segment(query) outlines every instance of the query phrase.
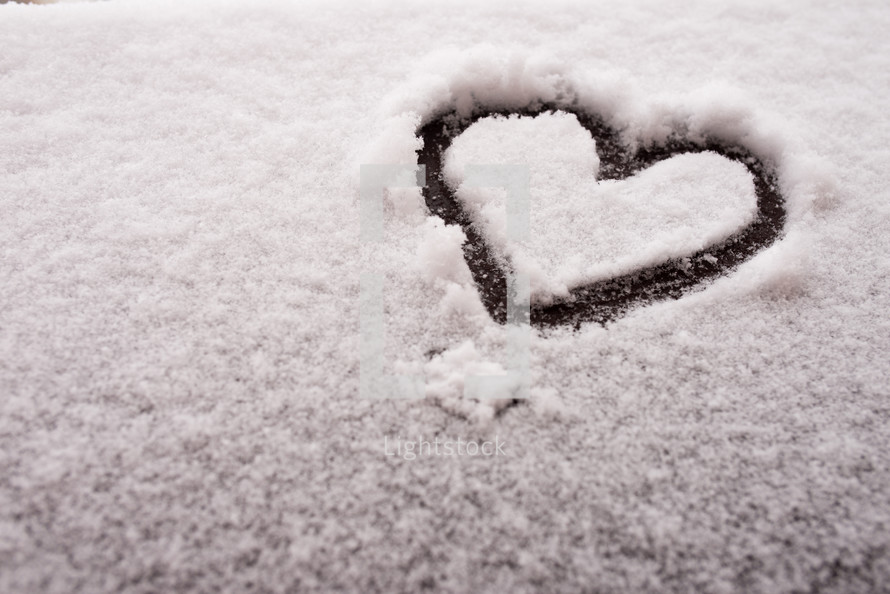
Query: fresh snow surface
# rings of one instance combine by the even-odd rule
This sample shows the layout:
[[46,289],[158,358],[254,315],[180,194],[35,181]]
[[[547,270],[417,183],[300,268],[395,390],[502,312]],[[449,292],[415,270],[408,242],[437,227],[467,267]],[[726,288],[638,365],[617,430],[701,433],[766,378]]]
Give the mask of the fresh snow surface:
[[[871,592],[890,584],[890,121],[890,11],[884,2],[583,2],[333,3],[114,0],[0,7],[0,592],[685,592]],[[361,164],[417,164],[418,128],[442,113],[531,109],[544,102],[599,113],[631,148],[681,134],[743,146],[774,168],[788,211],[783,238],[730,273],[679,299],[639,308],[613,323],[534,332],[529,339],[528,400],[514,403],[515,385],[505,381],[483,401],[463,397],[475,377],[511,370],[516,332],[489,319],[462,255],[463,231],[429,215],[418,188],[394,187],[383,192],[383,242],[361,242]],[[567,288],[697,249],[731,233],[753,216],[751,180],[741,165],[710,153],[675,157],[622,182],[598,181],[594,142],[570,115],[481,120],[459,137],[446,157],[449,180],[460,185],[466,164],[527,161],[532,177],[532,237],[516,245],[503,234],[502,189],[460,191],[492,246],[535,275],[538,299],[557,297]],[[425,377],[424,400],[360,399],[362,272],[384,277],[384,371]],[[404,456],[419,439],[498,442],[504,455]]]

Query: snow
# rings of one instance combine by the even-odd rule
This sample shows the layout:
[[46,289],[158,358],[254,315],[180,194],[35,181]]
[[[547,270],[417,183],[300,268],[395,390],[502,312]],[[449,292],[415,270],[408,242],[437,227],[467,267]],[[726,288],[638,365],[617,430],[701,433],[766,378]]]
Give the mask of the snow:
[[[634,2],[328,3],[112,0],[0,8],[0,592],[286,591],[878,591],[890,577],[890,423],[890,278],[890,181],[887,170],[890,11],[880,2],[824,3]],[[480,401],[463,396],[470,378],[506,372],[512,330],[490,320],[460,250],[466,234],[427,212],[419,187],[383,191],[383,241],[362,241],[360,165],[417,163],[418,128],[447,111],[522,110],[543,103],[600,114],[631,148],[664,141],[672,132],[745,147],[775,170],[788,213],[781,239],[731,272],[680,298],[640,307],[606,326],[592,323],[531,334],[528,400],[513,402],[511,389]],[[740,163],[709,153],[673,157],[621,182],[599,178],[595,142],[565,110],[548,116],[481,119],[455,141],[447,157],[449,181],[460,185],[466,165],[519,162],[531,167],[532,232],[526,245],[503,235],[502,188],[461,191],[490,242],[537,278],[538,298],[711,244],[753,217],[750,176]],[[374,401],[360,398],[360,278],[370,270],[384,278],[385,371],[426,376],[425,399]],[[384,454],[384,441],[422,437],[504,442],[505,456],[399,458]]]

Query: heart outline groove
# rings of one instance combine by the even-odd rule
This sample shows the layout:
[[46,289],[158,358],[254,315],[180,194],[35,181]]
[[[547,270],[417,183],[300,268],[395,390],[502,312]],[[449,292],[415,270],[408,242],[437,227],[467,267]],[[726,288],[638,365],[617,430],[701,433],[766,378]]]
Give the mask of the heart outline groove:
[[468,239],[463,245],[464,256],[483,303],[491,318],[502,325],[507,321],[507,286],[505,273],[483,235],[443,177],[444,154],[454,140],[475,122],[486,117],[516,115],[527,118],[558,111],[574,115],[594,139],[600,163],[599,180],[624,180],[662,160],[682,154],[710,151],[744,165],[754,178],[757,211],[754,220],[723,241],[713,244],[682,258],[671,259],[618,276],[578,286],[571,290],[568,298],[561,298],[549,304],[532,303],[530,313],[532,326],[540,330],[569,325],[578,331],[583,323],[594,322],[604,325],[621,317],[630,311],[656,302],[680,298],[717,277],[725,276],[759,252],[771,245],[781,236],[787,215],[783,197],[779,191],[775,171],[745,147],[708,138],[698,143],[675,132],[664,142],[630,151],[621,143],[618,131],[608,126],[604,118],[576,107],[545,103],[535,108],[513,109],[478,109],[469,117],[460,117],[456,110],[447,111],[420,126],[417,132],[423,141],[423,147],[417,151],[418,163],[426,167],[427,182],[422,191],[429,214],[439,216],[447,225],[460,225]]

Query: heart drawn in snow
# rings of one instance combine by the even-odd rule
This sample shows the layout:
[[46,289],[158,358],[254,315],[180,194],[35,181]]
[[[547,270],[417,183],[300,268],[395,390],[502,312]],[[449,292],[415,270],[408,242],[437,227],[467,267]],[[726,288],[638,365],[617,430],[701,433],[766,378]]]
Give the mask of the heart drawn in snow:
[[[501,324],[506,321],[507,289],[504,265],[529,272],[527,258],[503,258],[505,250],[495,228],[486,229],[479,210],[460,200],[446,170],[446,153],[453,142],[475,123],[491,116],[532,118],[543,114],[569,116],[589,133],[596,145],[589,175],[627,194],[637,194],[625,207],[625,220],[632,220],[634,207],[640,215],[647,205],[639,190],[647,185],[647,179],[683,181],[687,186],[674,183],[673,194],[683,193],[687,209],[713,188],[694,188],[703,182],[683,173],[684,168],[710,169],[710,182],[722,182],[732,191],[751,194],[749,173],[753,180],[753,195],[749,210],[737,210],[708,228],[683,227],[687,222],[673,220],[673,243],[653,249],[644,242],[638,254],[626,254],[618,276],[608,275],[608,265],[581,271],[564,268],[555,279],[539,279],[536,292],[533,269],[533,298],[530,323],[539,328],[569,325],[576,327],[591,320],[602,324],[620,317],[632,308],[666,299],[676,299],[716,277],[727,273],[779,238],[785,219],[784,202],[777,188],[774,172],[747,149],[709,139],[699,143],[675,133],[663,144],[630,151],[620,142],[618,132],[607,125],[602,117],[571,107],[543,105],[533,110],[479,110],[470,118],[460,118],[456,112],[445,113],[422,126],[419,132],[424,142],[418,161],[426,167],[428,183],[423,191],[428,209],[449,224],[460,224],[467,237],[463,253],[488,313]],[[586,224],[608,227],[610,221],[608,215],[583,222],[583,212],[572,218],[571,213],[563,217],[567,224],[556,232],[571,236],[587,232],[587,238],[610,233],[610,229],[582,228]],[[584,254],[563,254],[564,262],[584,261]],[[723,175],[726,164],[736,168],[733,186],[732,175]],[[591,186],[580,183],[576,191],[591,191]],[[542,253],[551,247],[544,242],[539,249]],[[737,184],[740,172],[747,186]]]

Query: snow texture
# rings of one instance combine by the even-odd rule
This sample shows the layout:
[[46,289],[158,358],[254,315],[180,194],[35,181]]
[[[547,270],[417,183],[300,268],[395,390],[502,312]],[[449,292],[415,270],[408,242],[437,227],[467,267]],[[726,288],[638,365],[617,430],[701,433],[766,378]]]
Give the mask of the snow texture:
[[[323,3],[115,0],[41,5],[0,4],[0,592],[536,592],[880,592],[890,580],[890,213],[890,41],[890,12],[882,2],[627,2]],[[508,370],[508,330],[488,318],[461,254],[464,232],[428,215],[418,188],[390,188],[384,195],[384,242],[360,243],[359,165],[416,162],[417,127],[452,108],[467,116],[480,106],[522,110],[544,102],[599,112],[630,147],[664,139],[675,131],[745,146],[774,168],[789,211],[782,239],[725,277],[682,299],[649,305],[611,323],[531,335],[529,401],[514,403],[510,392],[479,402],[462,396],[468,377]],[[751,217],[751,190],[744,170],[712,154],[674,158],[621,183],[597,183],[594,144],[568,115],[481,121],[456,143],[448,161],[459,184],[461,162],[532,159],[534,235],[527,246],[499,245],[539,275],[541,295],[714,241]],[[359,398],[359,278],[370,269],[385,275],[386,371],[425,374],[427,399],[371,401]],[[501,440],[506,456],[399,456],[386,455],[383,438]],[[498,193],[466,197],[485,212],[484,233],[498,243]]]

